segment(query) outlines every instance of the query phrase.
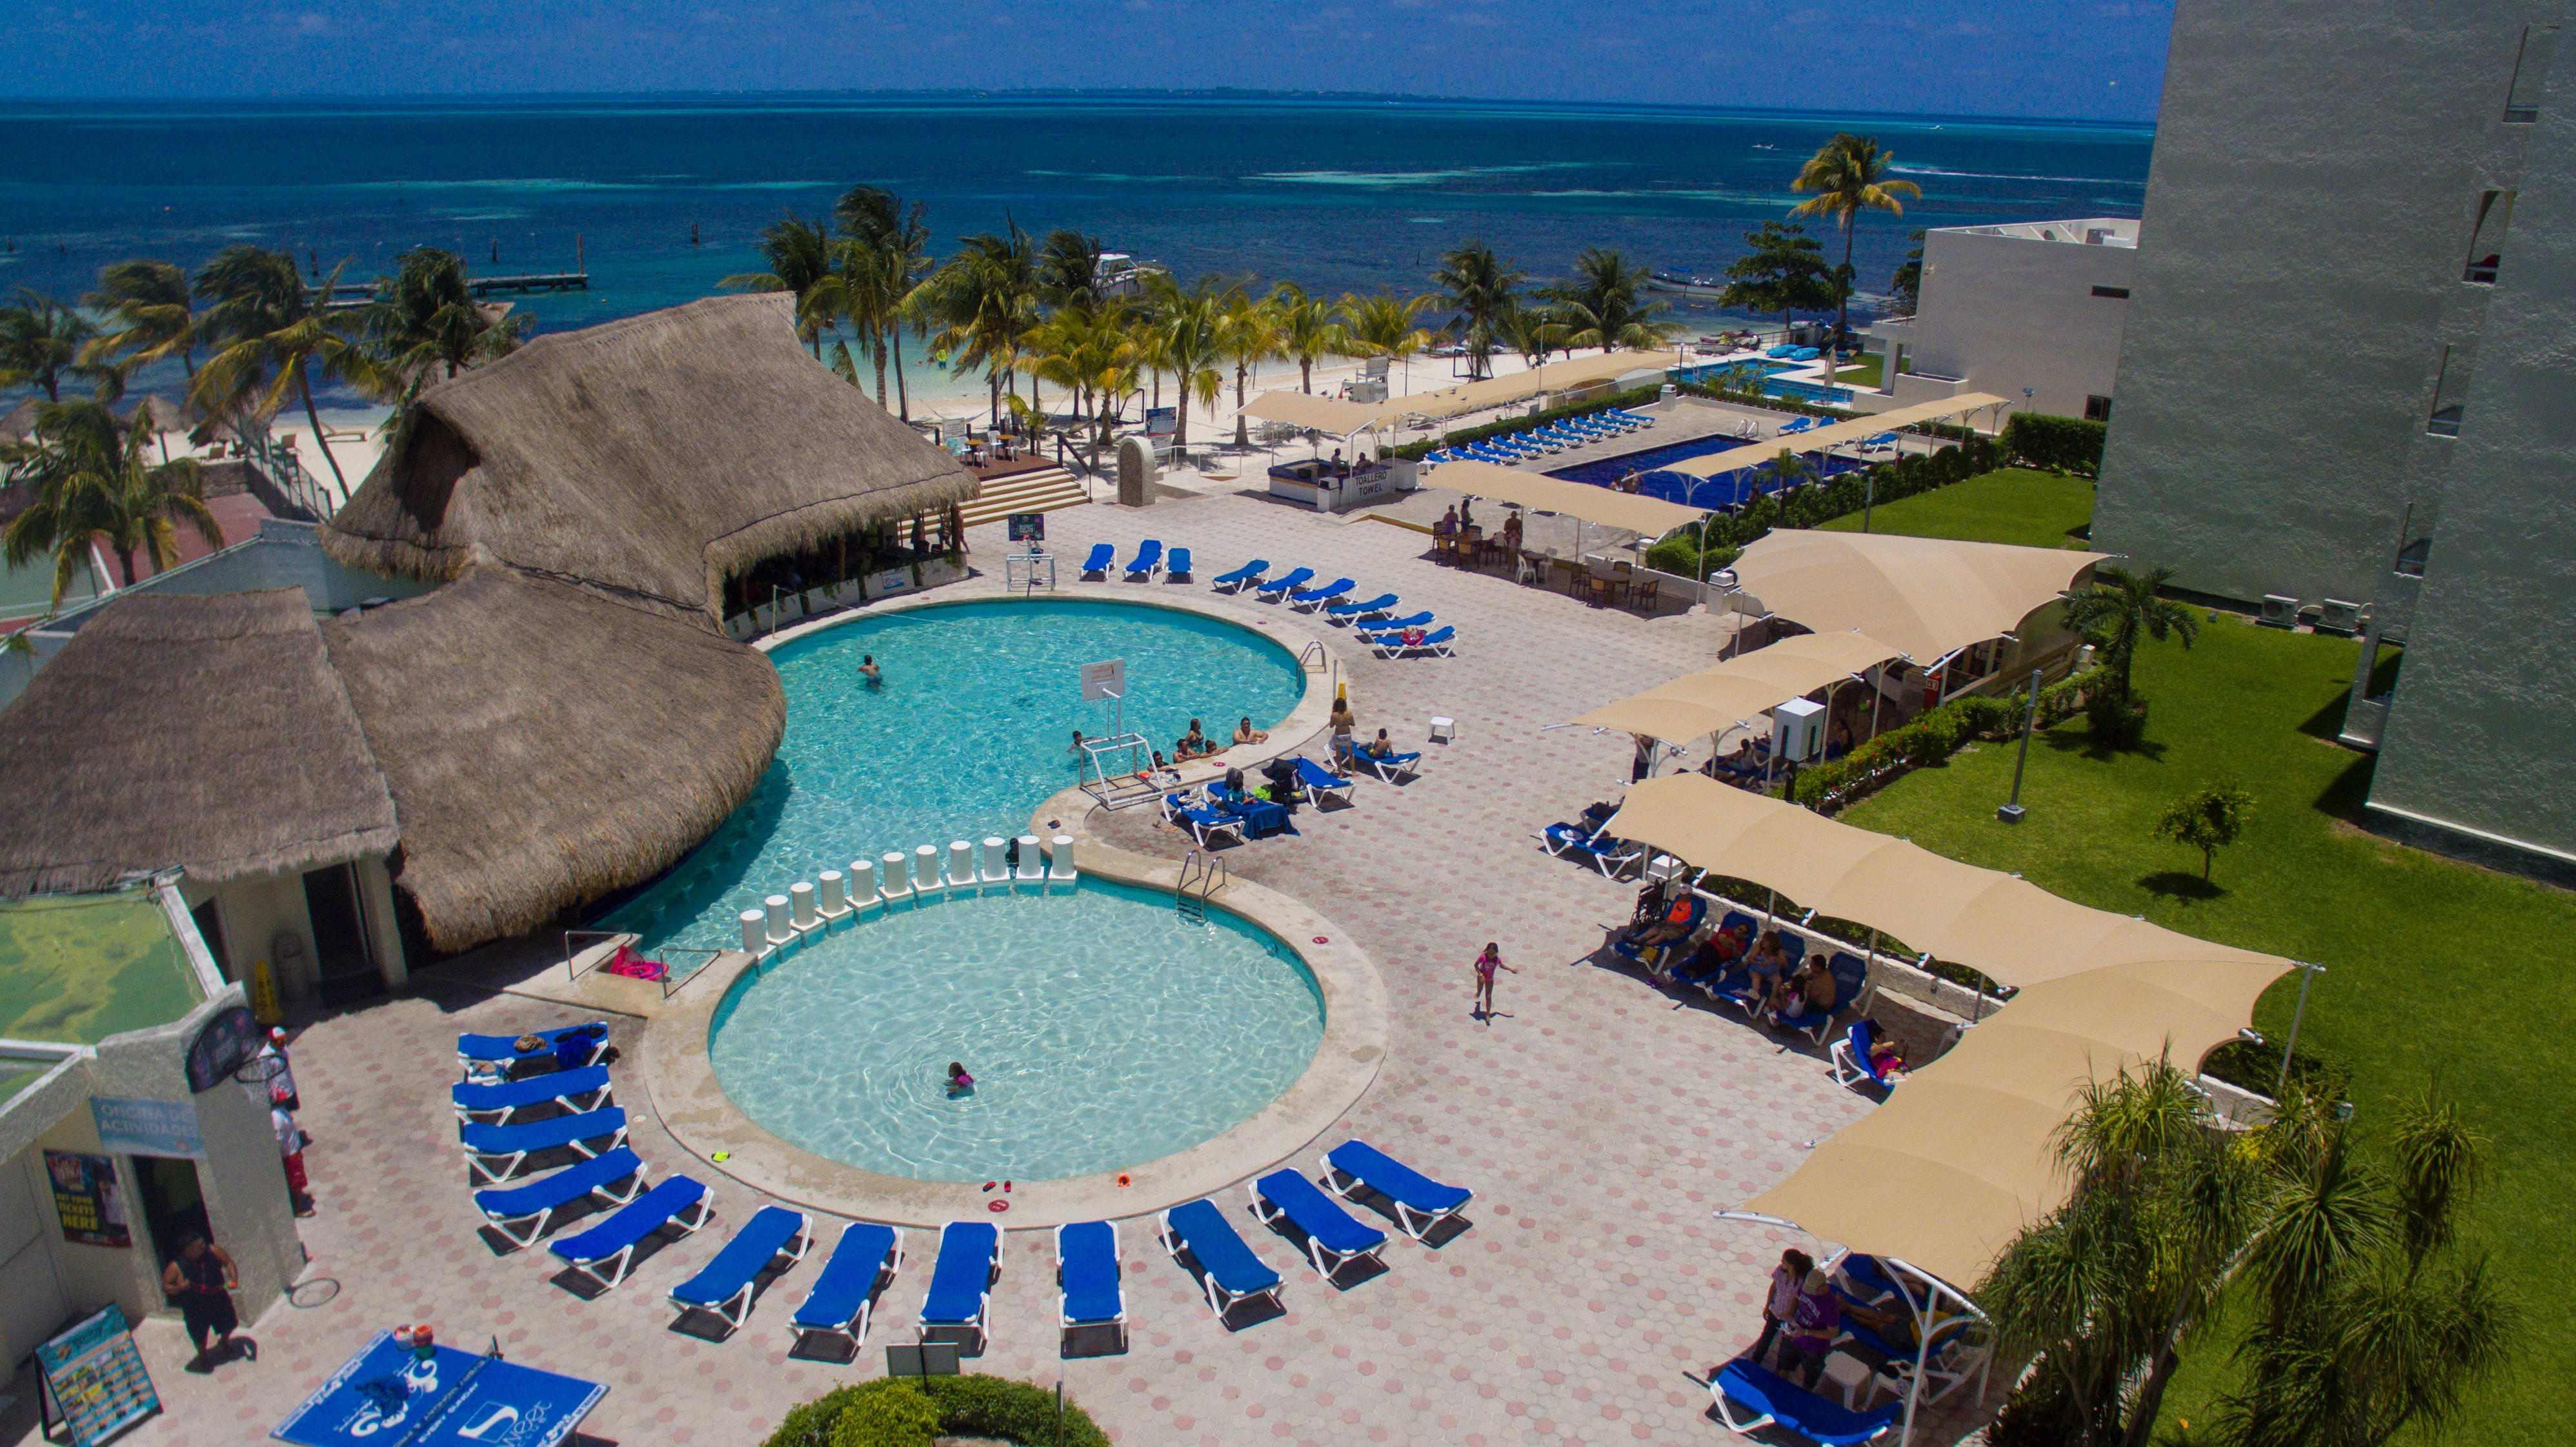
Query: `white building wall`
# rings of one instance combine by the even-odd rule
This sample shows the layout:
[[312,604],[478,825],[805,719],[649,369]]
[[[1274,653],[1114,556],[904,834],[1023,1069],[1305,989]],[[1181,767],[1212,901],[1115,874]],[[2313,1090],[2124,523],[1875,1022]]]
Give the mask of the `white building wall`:
[[[2137,254],[2134,247],[2042,239],[1983,228],[1952,228],[1927,231],[1920,302],[1913,322],[1888,332],[1901,340],[1914,371],[1960,380],[1956,387],[1894,373],[1892,362],[1882,373],[1883,387],[1902,405],[1943,398],[1959,391],[1984,391],[2007,399],[2018,409],[2083,418],[2090,397],[2113,397],[2128,300],[2097,294],[2096,288],[2125,294],[2133,285]],[[2082,235],[2086,222],[2046,223],[2061,234]]]

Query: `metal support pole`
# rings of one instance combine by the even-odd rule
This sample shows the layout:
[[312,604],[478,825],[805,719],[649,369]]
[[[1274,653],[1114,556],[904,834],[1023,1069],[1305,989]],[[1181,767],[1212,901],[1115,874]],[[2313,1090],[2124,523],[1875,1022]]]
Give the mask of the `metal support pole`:
[[1871,520],[1874,503],[1874,485],[1875,467],[1865,468],[1865,497],[1863,533],[1871,532]]
[[2286,1085],[2286,1080],[2303,1018],[2310,985],[2315,975],[2324,971],[2322,966],[2298,961],[2298,968],[2302,971],[2300,987],[2294,1011],[2293,1022],[2285,1045],[2283,1059],[2275,1090],[2276,1099]]
[[2010,801],[1998,810],[1998,819],[2011,825],[2021,822],[2025,812],[2019,802],[2019,794],[2023,781],[2029,743],[2035,726],[2036,706],[2043,670],[2035,666],[2031,675],[2024,727],[2020,741]]

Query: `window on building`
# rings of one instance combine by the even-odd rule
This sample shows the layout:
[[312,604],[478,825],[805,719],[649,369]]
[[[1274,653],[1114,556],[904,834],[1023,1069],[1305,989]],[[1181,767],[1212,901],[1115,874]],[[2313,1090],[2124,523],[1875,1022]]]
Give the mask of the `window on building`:
[[2443,349],[2438,367],[2433,403],[2426,429],[2431,436],[2458,437],[2461,431],[2464,411],[2464,397],[2468,383],[2466,358],[2459,356],[2455,348],[2446,345]]
[[2537,120],[2557,41],[2559,27],[2555,25],[2532,25],[2526,27],[2520,39],[2503,117],[2507,123],[2529,123]]
[[2112,397],[2099,395],[2088,395],[2086,402],[2084,416],[2087,421],[2106,422],[2110,420],[2112,405]]
[[2481,192],[2463,279],[2472,284],[2491,285],[2496,282],[2501,260],[2501,250],[2509,224],[2516,194],[2513,190],[2489,190]]
[[2096,285],[2091,288],[2091,295],[2098,298],[2121,299],[2129,299],[2130,289],[2126,287],[2117,287],[2101,285]]

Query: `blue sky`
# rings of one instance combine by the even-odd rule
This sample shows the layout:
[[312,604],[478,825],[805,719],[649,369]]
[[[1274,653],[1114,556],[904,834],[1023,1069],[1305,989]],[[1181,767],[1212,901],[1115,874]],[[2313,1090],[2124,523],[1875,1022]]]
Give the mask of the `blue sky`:
[[1440,96],[2153,120],[2173,0],[1323,0],[276,0],[13,0],[0,39],[0,93],[25,97],[334,95],[1068,87],[1389,91]]

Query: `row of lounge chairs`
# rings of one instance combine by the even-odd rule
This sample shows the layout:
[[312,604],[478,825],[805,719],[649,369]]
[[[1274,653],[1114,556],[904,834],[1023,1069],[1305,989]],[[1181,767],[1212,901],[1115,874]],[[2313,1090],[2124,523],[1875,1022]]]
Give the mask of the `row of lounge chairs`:
[[1566,418],[1530,430],[1489,437],[1455,447],[1434,450],[1423,459],[1433,466],[1453,460],[1474,460],[1508,464],[1622,436],[1654,426],[1654,417],[1622,410],[1613,410],[1578,417]]
[[[450,1089],[469,1157],[492,1184],[475,1192],[475,1204],[490,1226],[519,1249],[531,1248],[570,1208],[593,1202],[616,1208],[597,1224],[548,1246],[549,1252],[606,1293],[628,1278],[642,1245],[669,1230],[692,1235],[715,1216],[707,1186],[683,1175],[647,1185],[647,1167],[627,1144],[623,1110],[601,1105],[611,1091],[604,1065],[513,1078],[510,1067],[536,1055],[515,1049],[516,1038],[467,1034],[459,1037],[458,1055],[466,1077]],[[1387,1233],[1354,1217],[1339,1202],[1377,1196],[1402,1231],[1418,1241],[1466,1206],[1473,1192],[1429,1179],[1363,1141],[1351,1140],[1325,1155],[1315,1182],[1287,1168],[1269,1173],[1248,1186],[1252,1216],[1302,1243],[1306,1257],[1329,1282],[1358,1260],[1381,1261]],[[745,1326],[764,1276],[788,1271],[811,1255],[814,1220],[795,1208],[765,1204],[700,1269],[666,1293],[683,1321],[700,1314],[721,1322],[728,1337]],[[854,1356],[866,1339],[874,1308],[906,1262],[902,1228],[865,1221],[847,1224],[788,1324],[800,1349],[816,1338],[838,1340]],[[1254,1253],[1210,1199],[1162,1211],[1157,1236],[1178,1266],[1190,1273],[1220,1321],[1247,1299],[1278,1300],[1283,1280]],[[956,1221],[944,1225],[918,1321],[922,1341],[954,1336],[980,1350],[989,1329],[991,1290],[1001,1273],[1001,1231],[990,1221]],[[1055,1230],[1060,1331],[1113,1327],[1125,1349],[1126,1314],[1116,1224],[1093,1221],[1061,1225]],[[523,1184],[510,1180],[529,1155],[563,1146],[581,1150],[581,1160]],[[550,1041],[567,1033],[605,1030],[592,1022],[535,1033]],[[562,1114],[523,1122],[516,1115],[550,1103]],[[479,1164],[504,1157],[509,1162],[495,1173]]]
[[[1256,559],[1211,581],[1213,586],[1230,594],[1250,590],[1272,601],[1285,601],[1298,611],[1319,612],[1335,625],[1348,625],[1379,657],[1392,659],[1419,652],[1450,657],[1455,628],[1447,625],[1433,627],[1434,616],[1429,610],[1396,617],[1400,599],[1390,592],[1368,600],[1352,600],[1357,583],[1347,576],[1315,586],[1315,570],[1302,566],[1272,578],[1268,560]],[[1104,580],[1116,571],[1128,581],[1151,581],[1158,575],[1170,581],[1193,581],[1193,559],[1187,547],[1165,548],[1159,539],[1144,539],[1125,566],[1118,565],[1115,546],[1106,542],[1092,545],[1080,571],[1086,580]]]
[[1141,540],[1135,554],[1123,568],[1116,567],[1116,547],[1106,542],[1094,544],[1082,564],[1081,573],[1086,580],[1104,580],[1111,571],[1118,571],[1129,581],[1151,582],[1157,574],[1175,582],[1192,579],[1194,563],[1189,547],[1174,547],[1166,554],[1163,543],[1156,539]]

